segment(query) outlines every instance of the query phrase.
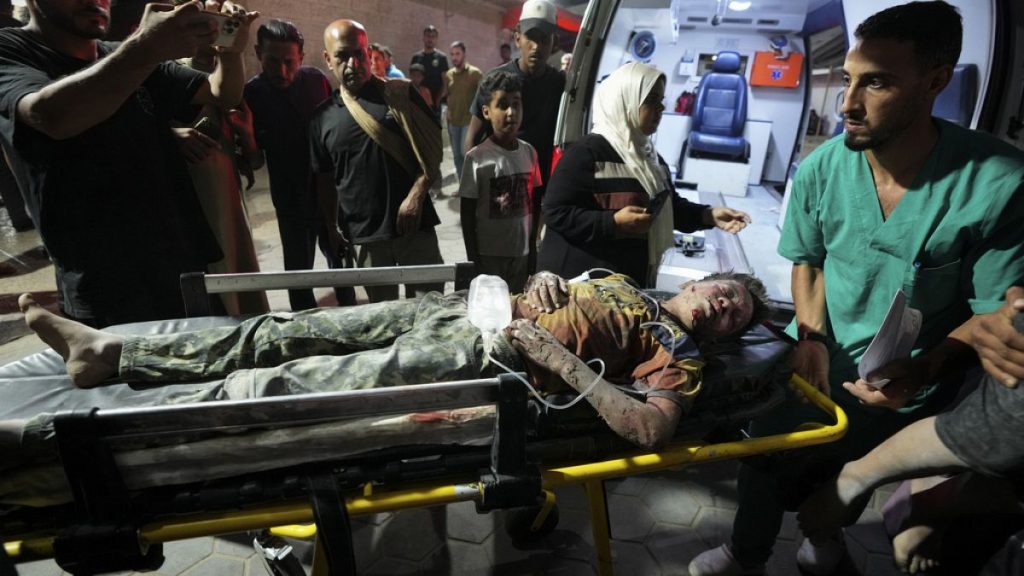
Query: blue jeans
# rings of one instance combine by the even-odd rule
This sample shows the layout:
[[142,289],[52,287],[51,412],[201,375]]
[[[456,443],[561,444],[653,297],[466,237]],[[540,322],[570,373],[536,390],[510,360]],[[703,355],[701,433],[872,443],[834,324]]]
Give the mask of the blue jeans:
[[461,175],[466,151],[463,146],[464,140],[468,130],[469,125],[459,126],[448,124],[448,131],[450,138],[453,157],[456,170],[456,177],[461,183]]

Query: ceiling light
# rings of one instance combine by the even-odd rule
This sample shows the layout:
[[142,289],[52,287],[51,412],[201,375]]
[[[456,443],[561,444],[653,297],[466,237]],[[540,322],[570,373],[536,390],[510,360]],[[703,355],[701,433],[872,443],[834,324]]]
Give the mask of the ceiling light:
[[729,10],[736,11],[744,11],[748,9],[752,6],[752,1],[747,1],[731,0],[728,5]]

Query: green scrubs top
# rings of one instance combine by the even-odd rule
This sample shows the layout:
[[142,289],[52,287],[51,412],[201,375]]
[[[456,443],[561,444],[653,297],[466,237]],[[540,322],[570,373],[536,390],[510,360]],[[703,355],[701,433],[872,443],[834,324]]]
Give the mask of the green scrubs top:
[[[846,149],[842,134],[826,142],[802,162],[794,180],[778,251],[791,262],[824,268],[828,329],[837,344],[831,348],[830,379],[834,392],[841,382],[857,379],[857,363],[880,326],[897,289],[906,292],[910,306],[923,312],[923,322],[914,355],[935,345],[972,315],[992,312],[1002,305],[1005,289],[1024,280],[1024,153],[995,138],[935,118],[941,136],[912,185],[887,220],[883,220],[872,173],[864,153]],[[919,401],[931,391],[925,389],[918,397]],[[795,334],[795,322],[788,329]],[[920,402],[910,402],[909,410]]]

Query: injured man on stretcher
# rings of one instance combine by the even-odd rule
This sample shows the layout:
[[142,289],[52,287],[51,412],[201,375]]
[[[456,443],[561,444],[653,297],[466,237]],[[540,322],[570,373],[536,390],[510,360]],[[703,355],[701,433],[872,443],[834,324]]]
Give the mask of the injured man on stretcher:
[[[621,275],[572,283],[545,271],[530,278],[523,293],[512,296],[512,323],[496,339],[488,355],[480,331],[468,320],[466,291],[449,294],[430,293],[420,299],[391,301],[358,306],[272,313],[250,318],[239,325],[172,334],[135,336],[102,332],[46,311],[26,293],[18,301],[29,327],[64,359],[70,379],[80,388],[102,386],[113,376],[130,383],[172,383],[225,378],[224,389],[234,398],[322,392],[480,378],[499,373],[492,359],[516,370],[526,370],[533,384],[542,392],[585,391],[599,376],[586,362],[600,357],[605,363],[604,373],[586,398],[611,429],[629,441],[648,449],[666,443],[701,389],[701,361],[696,343],[737,336],[769,315],[765,287],[749,274],[721,273],[682,285],[680,293],[662,302],[650,297]],[[644,399],[639,401],[615,386],[632,386]]]

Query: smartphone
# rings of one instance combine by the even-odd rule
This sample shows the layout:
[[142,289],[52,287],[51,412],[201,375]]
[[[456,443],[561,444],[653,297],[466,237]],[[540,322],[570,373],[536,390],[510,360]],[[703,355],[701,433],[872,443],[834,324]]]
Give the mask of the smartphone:
[[671,192],[665,190],[660,193],[651,199],[650,205],[647,207],[646,212],[652,215],[657,216],[668,200]]
[[[244,9],[238,9],[236,14],[229,14],[221,12],[202,11],[202,14],[217,22],[218,36],[213,45],[221,47],[229,47],[234,44],[234,40],[241,22],[239,15],[245,15]],[[190,0],[171,0],[173,5],[178,6],[186,3]]]
[[213,43],[214,46],[223,47],[232,47],[238,30],[241,25],[241,21],[236,15],[217,12],[207,12],[206,14],[217,22],[218,28],[218,37]]

